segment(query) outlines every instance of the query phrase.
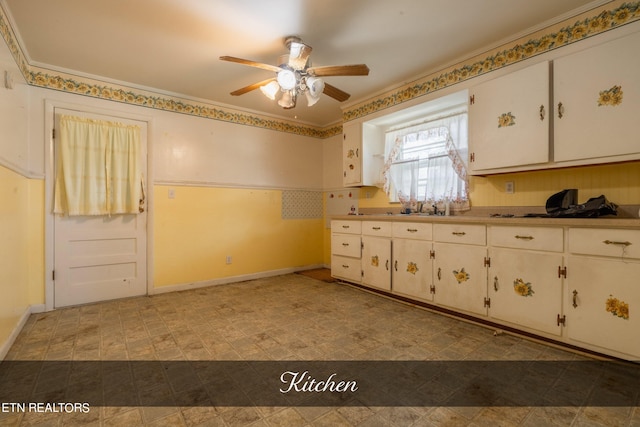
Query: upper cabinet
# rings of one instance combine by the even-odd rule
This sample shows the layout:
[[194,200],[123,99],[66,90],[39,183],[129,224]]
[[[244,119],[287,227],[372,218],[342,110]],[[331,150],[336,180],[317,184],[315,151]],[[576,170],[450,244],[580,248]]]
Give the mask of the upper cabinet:
[[628,159],[626,158],[615,159],[619,156],[632,156],[637,158],[640,151],[640,135],[637,130],[637,118],[640,107],[640,56],[637,51],[640,44],[640,33],[636,33],[554,60],[554,103],[556,108],[554,123],[554,161],[559,162],[582,160],[589,163],[597,163]]
[[486,82],[471,89],[469,100],[469,165],[472,173],[487,173],[494,169],[547,163],[549,159],[549,146],[550,66],[546,61]]
[[343,124],[343,155],[342,159],[343,169],[343,184],[345,187],[356,186],[372,186],[381,185],[384,150],[384,135],[381,129],[374,125],[360,122],[348,122]]

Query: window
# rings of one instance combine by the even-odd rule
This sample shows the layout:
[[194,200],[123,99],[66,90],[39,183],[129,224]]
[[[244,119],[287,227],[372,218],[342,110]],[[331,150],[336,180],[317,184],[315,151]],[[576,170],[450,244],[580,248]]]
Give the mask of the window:
[[452,204],[453,209],[462,210],[469,208],[466,168],[466,161],[468,149],[467,132],[467,112],[454,112],[445,118],[428,120],[420,124],[387,131],[385,139],[385,162],[384,173],[385,189],[391,201],[400,201],[405,209],[409,208],[415,211],[419,209],[419,204],[436,205]]

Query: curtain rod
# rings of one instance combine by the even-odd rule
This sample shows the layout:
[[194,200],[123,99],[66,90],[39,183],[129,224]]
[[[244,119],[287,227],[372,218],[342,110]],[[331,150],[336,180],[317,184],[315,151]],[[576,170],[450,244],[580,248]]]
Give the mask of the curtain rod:
[[405,129],[423,124],[457,116],[467,113],[467,110],[465,110],[433,118],[426,119],[420,122],[415,123],[402,126],[398,127],[391,127],[384,132],[387,133]]

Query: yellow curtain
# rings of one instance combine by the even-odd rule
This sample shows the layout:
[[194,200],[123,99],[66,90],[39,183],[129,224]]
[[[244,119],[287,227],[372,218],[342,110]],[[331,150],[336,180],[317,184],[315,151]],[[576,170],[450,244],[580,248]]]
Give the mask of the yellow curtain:
[[112,122],[95,120],[71,116],[61,116],[60,120],[58,144],[56,154],[56,171],[54,205],[54,213],[65,214],[72,216],[81,215],[135,214],[141,211],[140,203],[144,196],[142,192],[142,176],[140,162],[140,127]]

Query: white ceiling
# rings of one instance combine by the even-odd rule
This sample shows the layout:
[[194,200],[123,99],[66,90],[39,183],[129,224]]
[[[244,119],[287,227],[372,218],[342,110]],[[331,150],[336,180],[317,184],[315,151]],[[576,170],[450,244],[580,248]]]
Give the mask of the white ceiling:
[[[530,31],[571,16],[607,2],[587,0],[232,0],[1,0],[30,64],[85,76],[99,76],[131,85],[209,101],[222,106],[232,106],[324,127],[342,119],[341,107],[416,79],[469,56],[523,35]],[[327,82],[351,94],[351,99],[341,104],[326,95],[312,108],[301,99],[295,109],[285,110],[256,90],[239,97],[231,96],[228,92],[274,76],[272,72],[218,60],[223,54],[275,65],[278,56],[287,52],[282,40],[289,35],[297,35],[314,48],[310,58],[315,66],[366,63],[371,71],[367,77],[326,77]]]

